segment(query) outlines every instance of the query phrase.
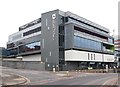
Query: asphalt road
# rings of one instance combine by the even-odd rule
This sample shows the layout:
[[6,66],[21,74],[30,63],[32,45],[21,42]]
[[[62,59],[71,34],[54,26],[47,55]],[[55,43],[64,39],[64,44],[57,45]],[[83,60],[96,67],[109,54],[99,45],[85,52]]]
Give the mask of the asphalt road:
[[70,72],[70,77],[68,76],[69,77],[62,75],[66,73],[64,72],[59,72],[55,73],[46,71],[28,70],[22,69],[17,69],[3,68],[2,71],[2,73],[7,72],[7,73],[11,73],[18,74],[25,77],[29,80],[27,83],[29,85],[101,85],[105,83],[107,81],[111,79],[118,78],[118,74],[116,73],[82,73]]
[[60,84],[65,85],[102,85],[106,82],[111,79],[117,78],[119,76],[116,74],[109,73],[111,74],[100,74],[96,75],[98,74],[93,75],[89,75],[81,77],[71,78],[73,79],[62,80],[58,81],[45,84],[43,85],[62,85]]

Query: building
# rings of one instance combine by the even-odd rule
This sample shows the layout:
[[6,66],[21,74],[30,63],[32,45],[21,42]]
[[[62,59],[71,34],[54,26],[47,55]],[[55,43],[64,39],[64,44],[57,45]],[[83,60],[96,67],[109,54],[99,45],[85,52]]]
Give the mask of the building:
[[116,36],[114,41],[115,47],[115,56],[118,61],[118,65],[120,68],[120,39],[117,37]]
[[3,58],[7,57],[7,52],[5,48],[4,47],[0,47],[0,58]]
[[54,68],[57,70],[67,70],[80,69],[84,69],[89,67],[96,68],[102,68],[108,65],[109,67],[113,67],[114,63],[114,42],[113,38],[108,34],[110,33],[108,29],[79,16],[70,12],[65,12],[58,10],[53,10],[55,11],[50,11],[42,14],[40,18],[24,25],[20,27],[18,32],[11,35],[9,37],[7,44],[8,57],[12,57],[21,58],[21,61],[27,61],[25,62],[34,61],[39,61],[44,64],[46,70],[51,70]]
[[120,50],[120,39],[117,37],[116,37],[114,42],[116,50]]

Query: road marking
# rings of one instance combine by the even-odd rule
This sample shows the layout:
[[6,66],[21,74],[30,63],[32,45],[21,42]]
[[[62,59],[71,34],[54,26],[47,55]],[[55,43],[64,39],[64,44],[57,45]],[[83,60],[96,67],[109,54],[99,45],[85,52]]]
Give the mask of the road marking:
[[[114,83],[114,80],[117,81],[118,78],[114,78],[109,80],[108,80],[104,83],[103,84],[101,87],[104,87],[104,85],[118,85]],[[113,83],[111,83],[112,80]],[[107,84],[110,83],[112,84]],[[117,83],[118,82],[116,82],[116,83]]]
[[[30,80],[27,78],[19,74],[14,73],[10,73],[8,74],[15,75],[16,75],[20,77],[25,79],[26,81],[22,83],[18,83],[20,84],[24,84],[23,85],[30,83]],[[5,73],[6,73],[6,72],[5,71]],[[16,83],[16,85],[17,85],[17,84]]]

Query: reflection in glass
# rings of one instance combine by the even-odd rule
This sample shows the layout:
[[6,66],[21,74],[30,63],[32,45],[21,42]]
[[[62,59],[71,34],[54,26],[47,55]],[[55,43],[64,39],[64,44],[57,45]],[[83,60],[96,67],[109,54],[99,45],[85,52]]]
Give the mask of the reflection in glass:
[[35,51],[40,50],[40,44],[41,46],[40,42],[36,42],[32,43],[20,46],[19,49],[19,51],[20,53],[27,52]]
[[88,39],[77,36],[74,36],[74,46],[77,47],[89,49],[97,50],[101,50],[101,43],[100,42]]

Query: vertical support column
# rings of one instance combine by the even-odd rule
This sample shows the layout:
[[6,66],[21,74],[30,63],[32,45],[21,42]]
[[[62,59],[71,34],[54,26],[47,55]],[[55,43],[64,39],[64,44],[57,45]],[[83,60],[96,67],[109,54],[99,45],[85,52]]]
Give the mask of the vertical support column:
[[53,70],[54,67],[56,71],[57,68],[58,70],[59,60],[59,45],[58,41],[59,42],[58,27],[59,23],[58,25],[58,20],[59,10],[56,10],[48,12],[42,14],[41,21],[42,26],[41,27],[41,38],[42,42],[41,51],[41,59],[44,63],[45,61],[45,69],[48,70]]

